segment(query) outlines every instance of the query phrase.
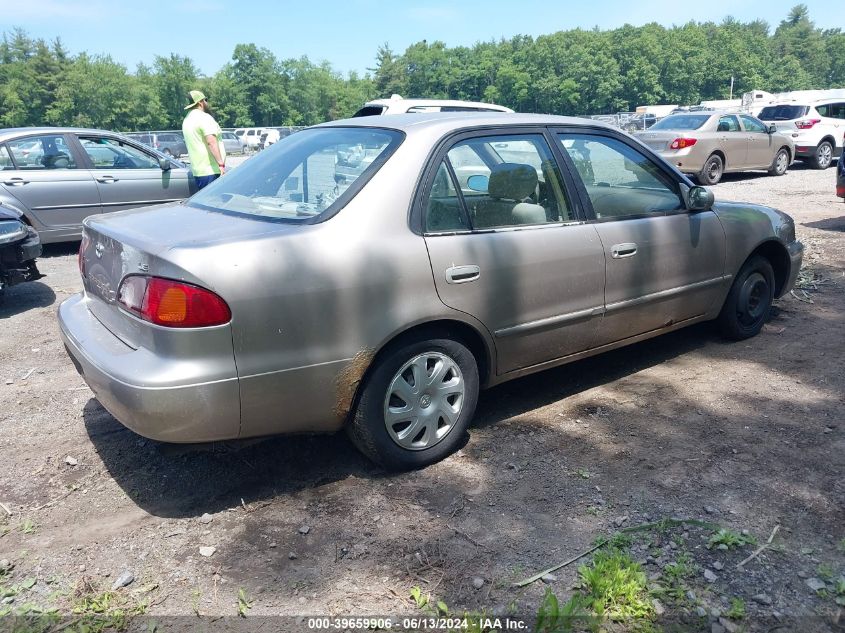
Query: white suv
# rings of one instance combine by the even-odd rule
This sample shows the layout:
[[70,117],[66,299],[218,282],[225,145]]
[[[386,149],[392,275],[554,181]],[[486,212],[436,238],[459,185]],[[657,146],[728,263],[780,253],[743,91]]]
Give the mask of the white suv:
[[843,133],[845,129],[845,98],[806,102],[787,102],[765,106],[757,117],[764,121],[775,124],[779,132],[783,133],[792,138],[795,146],[795,159],[807,161],[814,169],[825,169],[829,167],[833,159],[841,156],[843,149]]
[[390,99],[382,99],[369,101],[352,116],[354,117],[425,112],[501,112],[514,113],[512,109],[494,104],[488,103],[453,100],[431,99],[405,99],[395,93]]

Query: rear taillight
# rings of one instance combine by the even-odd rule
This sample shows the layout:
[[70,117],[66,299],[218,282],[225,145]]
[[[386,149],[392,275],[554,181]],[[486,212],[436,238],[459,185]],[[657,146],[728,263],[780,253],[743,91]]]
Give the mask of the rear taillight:
[[126,310],[142,319],[161,326],[179,328],[207,327],[225,324],[231,320],[231,311],[223,299],[209,290],[190,284],[168,279],[138,275],[129,275],[122,281],[118,294],[118,301]]
[[811,129],[815,125],[821,122],[821,119],[808,119],[806,120],[800,120],[795,122],[795,126],[799,129]]
[[841,197],[845,198],[845,185],[837,185],[836,190],[836,196]]
[[692,138],[677,138],[673,140],[669,147],[674,150],[681,149],[695,145],[698,139]]
[[80,274],[84,279],[85,275],[85,270],[84,253],[88,245],[89,241],[87,235],[83,234],[80,244],[78,255],[78,265]]

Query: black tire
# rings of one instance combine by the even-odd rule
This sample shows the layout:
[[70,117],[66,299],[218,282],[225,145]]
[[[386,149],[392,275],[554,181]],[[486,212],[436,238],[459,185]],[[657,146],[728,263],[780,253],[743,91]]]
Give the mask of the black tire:
[[769,260],[762,256],[756,255],[747,260],[735,278],[718,318],[719,328],[725,337],[735,340],[743,340],[757,335],[769,317],[774,296],[775,279],[773,270]]
[[781,148],[777,153],[767,173],[772,176],[781,176],[785,174],[790,164],[790,156],[789,151],[785,148]]
[[696,177],[699,183],[703,185],[715,185],[721,180],[724,170],[724,164],[721,158],[718,154],[712,154],[705,162],[701,170]]
[[[476,360],[471,351],[460,342],[447,338],[413,340],[386,352],[366,381],[347,429],[349,436],[358,449],[373,461],[390,470],[407,470],[421,468],[441,460],[456,450],[463,440],[476,407],[479,389],[479,378]],[[426,427],[413,437],[407,435],[404,441],[409,444],[422,434],[421,446],[430,441],[430,445],[419,449],[403,447],[391,434],[400,435],[409,430],[414,423],[395,422],[389,432],[385,412],[391,404],[400,409],[403,401],[393,388],[397,381],[411,375],[413,370],[405,367],[420,359],[426,368],[438,359],[445,359],[443,378],[462,379],[463,391],[459,401],[450,402],[450,406],[456,406],[455,422],[450,425],[435,409],[429,396],[430,405],[423,403],[428,391],[414,392],[414,396],[420,396],[419,402],[405,404],[415,408],[428,406],[434,413],[429,415],[428,420],[434,419],[435,432],[445,431],[440,439],[431,434],[431,427]],[[449,363],[458,368],[459,374],[450,372]],[[432,384],[432,393],[437,391]],[[419,416],[422,424],[424,418]]]
[[826,169],[831,165],[833,158],[833,147],[829,141],[822,141],[816,148],[812,157],[810,160],[810,165],[815,169],[822,170]]

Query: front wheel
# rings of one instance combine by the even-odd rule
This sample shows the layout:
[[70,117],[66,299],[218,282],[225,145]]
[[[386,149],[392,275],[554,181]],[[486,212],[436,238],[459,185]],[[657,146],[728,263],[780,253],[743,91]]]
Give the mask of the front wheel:
[[743,265],[735,279],[718,318],[720,330],[724,336],[738,341],[758,335],[769,316],[774,296],[774,273],[769,260],[762,256],[756,254]]
[[788,168],[790,162],[790,158],[788,150],[784,148],[781,148],[776,155],[770,168],[768,171],[769,175],[774,176],[781,176],[785,174]]
[[712,154],[707,160],[701,170],[697,175],[697,179],[701,185],[715,185],[720,181],[723,174],[724,164],[720,156],[716,154]]
[[473,354],[460,342],[446,338],[415,341],[395,348],[381,359],[366,382],[347,430],[353,442],[366,456],[390,470],[405,470],[423,467],[441,460],[454,451],[462,440],[476,407],[479,388],[478,368]]
[[822,141],[816,148],[810,162],[812,167],[815,169],[823,170],[828,168],[833,160],[833,148],[830,142],[826,141]]

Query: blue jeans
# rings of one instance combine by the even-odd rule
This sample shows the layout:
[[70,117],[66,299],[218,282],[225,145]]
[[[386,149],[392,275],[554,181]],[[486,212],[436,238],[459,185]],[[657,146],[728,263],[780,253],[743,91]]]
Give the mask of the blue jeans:
[[220,177],[220,174],[211,174],[213,175],[205,176],[195,177],[195,180],[198,190],[202,189],[213,181]]

